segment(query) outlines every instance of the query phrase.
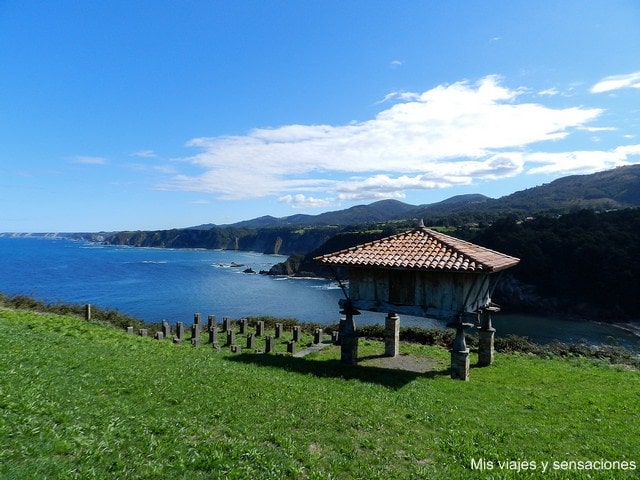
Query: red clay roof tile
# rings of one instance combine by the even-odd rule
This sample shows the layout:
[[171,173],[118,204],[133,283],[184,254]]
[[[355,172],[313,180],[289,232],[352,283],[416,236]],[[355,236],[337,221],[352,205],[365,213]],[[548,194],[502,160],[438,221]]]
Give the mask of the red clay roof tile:
[[424,227],[419,228],[347,249],[317,257],[313,259],[324,264],[348,266],[362,266],[424,270],[480,272],[493,272],[508,268],[517,264],[519,259],[441,233]]

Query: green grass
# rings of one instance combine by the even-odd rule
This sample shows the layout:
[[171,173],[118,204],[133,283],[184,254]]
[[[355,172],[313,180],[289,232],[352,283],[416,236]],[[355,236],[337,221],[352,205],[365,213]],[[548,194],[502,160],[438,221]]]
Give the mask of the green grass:
[[[205,345],[199,348],[125,334],[122,330],[70,316],[0,309],[0,479],[138,479],[272,479],[553,478],[637,478],[640,467],[640,372],[587,359],[543,359],[533,355],[497,354],[494,367],[472,368],[469,382],[452,381],[448,375],[448,352],[443,348],[403,343],[401,352],[434,360],[437,368],[425,374],[386,370],[369,366],[346,367],[340,364],[337,346],[299,360],[286,355],[232,354],[226,348],[218,354]],[[636,470],[556,470],[540,471],[542,461],[597,461],[635,461]],[[518,473],[499,468],[498,461],[536,461],[538,470]],[[376,356],[384,350],[381,342],[360,339],[360,357]],[[481,459],[494,463],[494,469],[482,471],[471,467]],[[278,352],[286,351],[281,341]]]

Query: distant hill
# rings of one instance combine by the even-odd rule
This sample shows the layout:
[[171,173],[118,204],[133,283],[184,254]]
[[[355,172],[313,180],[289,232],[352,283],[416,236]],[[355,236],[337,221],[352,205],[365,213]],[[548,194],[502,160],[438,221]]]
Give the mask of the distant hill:
[[613,169],[588,175],[576,175],[559,178],[551,183],[517,192],[499,199],[499,203],[507,207],[533,209],[583,208],[612,209],[640,205],[640,164],[636,164]]
[[[299,214],[278,218],[269,215],[226,225],[218,225],[222,227],[245,228],[269,228],[295,226],[316,226],[347,225],[382,222],[392,219],[402,217],[408,212],[414,210],[415,206],[395,200],[383,200],[366,205],[359,205],[343,210],[333,211],[315,215]],[[190,228],[195,229],[209,229],[216,225],[210,224]]]
[[[359,205],[343,210],[327,212],[316,215],[299,214],[278,218],[269,215],[217,227],[249,228],[306,227],[335,225],[339,226],[414,219],[423,219],[438,222],[440,218],[449,217],[449,223],[459,224],[472,221],[491,220],[506,214],[531,215],[542,212],[553,214],[566,213],[586,208],[601,211],[640,205],[640,164],[636,164],[587,175],[574,175],[561,178],[549,183],[521,191],[496,199],[479,194],[458,195],[433,204],[412,205],[395,200],[384,200],[365,205]],[[211,223],[190,228],[201,230],[209,229],[217,225]]]
[[450,223],[459,224],[468,221],[491,220],[507,214],[515,214],[521,216],[534,215],[543,212],[547,214],[561,214],[586,209],[601,211],[638,206],[640,206],[640,164],[636,164],[587,175],[574,175],[560,178],[552,182],[518,192],[496,199],[470,195],[469,201],[453,202],[449,199],[438,203],[419,206],[407,213],[415,218],[431,219],[448,217]]

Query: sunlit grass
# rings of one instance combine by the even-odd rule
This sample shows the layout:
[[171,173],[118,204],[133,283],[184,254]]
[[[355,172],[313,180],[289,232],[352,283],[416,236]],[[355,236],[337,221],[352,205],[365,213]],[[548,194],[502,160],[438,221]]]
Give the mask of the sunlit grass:
[[[61,478],[276,479],[321,478],[357,479],[462,478],[565,478],[637,478],[638,470],[513,472],[497,468],[497,461],[628,460],[640,467],[640,427],[635,417],[640,409],[640,374],[633,369],[613,367],[587,359],[549,360],[530,355],[498,354],[494,367],[472,368],[470,382],[452,381],[448,375],[448,353],[444,348],[402,343],[401,353],[433,361],[433,369],[425,374],[372,367],[365,362],[353,368],[339,364],[339,347],[331,347],[302,359],[281,355],[261,355],[246,350],[234,355],[225,347],[218,354],[204,342],[199,348],[125,334],[122,330],[69,316],[0,310],[0,326],[3,332],[0,355],[0,479]],[[382,342],[360,339],[359,357],[376,357],[384,350]],[[473,470],[471,462],[480,459],[496,463],[494,470]],[[284,353],[290,332],[277,342],[277,352]],[[238,337],[237,344],[244,346],[244,337]]]

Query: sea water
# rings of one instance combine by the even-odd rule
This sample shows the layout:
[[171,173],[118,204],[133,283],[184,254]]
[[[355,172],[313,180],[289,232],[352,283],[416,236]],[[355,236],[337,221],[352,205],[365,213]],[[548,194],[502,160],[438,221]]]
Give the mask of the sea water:
[[[137,248],[31,236],[27,237],[0,237],[0,292],[7,294],[24,294],[42,301],[87,304],[117,310],[149,322],[191,322],[195,313],[234,318],[265,315],[323,324],[336,324],[340,318],[338,302],[344,295],[338,283],[329,279],[306,279],[270,276],[244,272],[247,268],[257,273],[285,260],[285,256],[236,251],[181,249]],[[566,321],[556,318],[512,315],[501,313],[493,315],[498,337],[513,334],[529,336],[532,340],[544,343],[557,339],[563,341],[578,341],[583,339],[593,343],[611,343],[640,348],[640,338],[614,327],[593,322]],[[402,315],[401,325],[445,328],[445,322]],[[385,314],[364,312],[355,318],[358,325],[384,323]]]

